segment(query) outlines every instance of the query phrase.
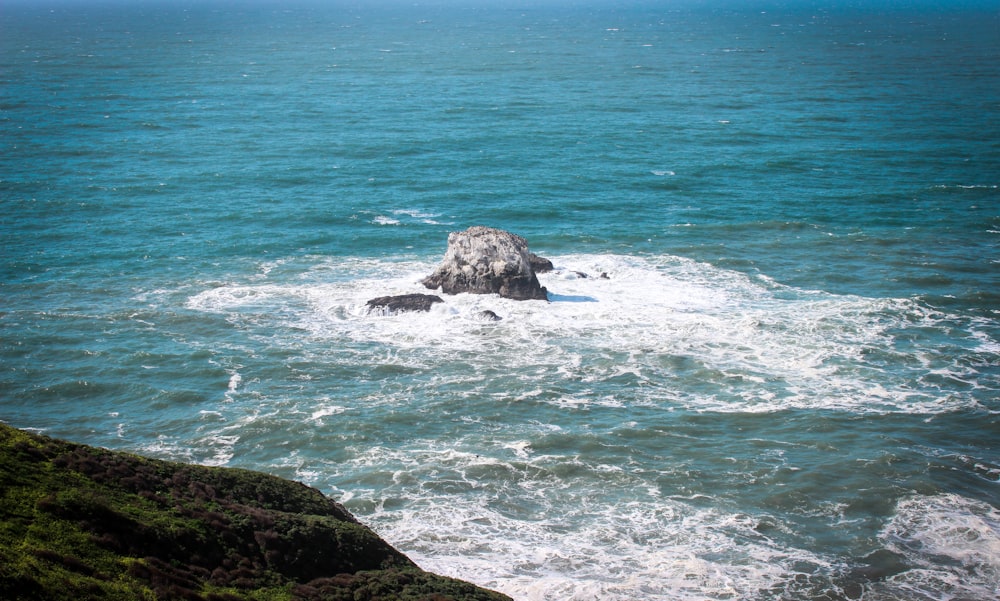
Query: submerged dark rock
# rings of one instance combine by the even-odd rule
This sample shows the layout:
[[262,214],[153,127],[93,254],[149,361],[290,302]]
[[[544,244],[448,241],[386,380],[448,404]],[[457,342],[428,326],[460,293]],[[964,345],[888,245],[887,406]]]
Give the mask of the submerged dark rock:
[[446,294],[472,293],[477,294],[497,294],[503,297],[518,300],[547,300],[547,291],[539,283],[532,265],[526,241],[521,237],[506,231],[482,226],[474,226],[462,232],[452,232],[448,238],[448,247],[442,262],[434,272],[421,282],[429,289],[439,288]]
[[529,252],[529,262],[535,274],[551,272],[553,270],[554,266],[551,260],[539,256]]
[[478,315],[482,320],[489,321],[501,321],[503,317],[501,317],[491,310],[484,310],[478,313]]
[[368,301],[366,305],[370,311],[375,310],[380,310],[389,313],[394,313],[412,311],[430,311],[433,304],[444,302],[439,296],[426,294],[404,294],[406,295],[387,296],[375,298]]

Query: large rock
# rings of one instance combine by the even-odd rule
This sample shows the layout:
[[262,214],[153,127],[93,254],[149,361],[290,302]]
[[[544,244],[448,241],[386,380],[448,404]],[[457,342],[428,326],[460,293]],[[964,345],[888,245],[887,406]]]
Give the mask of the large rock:
[[525,239],[506,231],[480,226],[474,226],[462,232],[452,232],[448,238],[448,247],[443,260],[435,272],[421,282],[429,289],[440,289],[447,294],[469,293],[482,294],[496,293],[503,297],[519,300],[547,300],[547,290],[539,284],[531,263],[531,258]]

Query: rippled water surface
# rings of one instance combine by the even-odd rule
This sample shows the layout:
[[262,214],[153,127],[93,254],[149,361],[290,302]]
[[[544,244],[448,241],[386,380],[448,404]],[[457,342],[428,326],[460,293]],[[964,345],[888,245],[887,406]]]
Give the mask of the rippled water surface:
[[[860,9],[820,3],[464,3],[400,4],[15,2],[0,10],[0,304],[0,419],[19,428],[164,458],[257,469],[305,482],[336,498],[422,566],[530,600],[988,599],[1000,594],[1000,17],[993,3],[885,3]],[[541,277],[549,302],[458,294],[424,314],[370,315],[364,305],[371,297],[416,292],[444,254],[448,233],[481,224],[513,230],[557,267]]]

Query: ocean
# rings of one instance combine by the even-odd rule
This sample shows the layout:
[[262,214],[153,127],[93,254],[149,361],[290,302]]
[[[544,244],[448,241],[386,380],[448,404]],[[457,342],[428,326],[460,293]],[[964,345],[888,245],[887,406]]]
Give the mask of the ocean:
[[[0,9],[0,421],[44,434],[165,459],[253,469],[304,482],[330,495],[424,568],[499,590],[519,601],[984,600],[1000,597],[1000,8],[995,1],[669,1],[439,0],[408,2],[5,0]],[[557,268],[539,276],[549,302],[453,295],[427,313],[370,314],[364,304],[376,296],[417,292],[445,254],[448,234],[477,224],[510,230]]]

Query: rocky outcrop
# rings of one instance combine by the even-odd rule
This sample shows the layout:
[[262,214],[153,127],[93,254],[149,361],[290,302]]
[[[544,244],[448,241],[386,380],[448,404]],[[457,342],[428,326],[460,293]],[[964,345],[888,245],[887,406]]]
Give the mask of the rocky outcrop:
[[498,294],[503,297],[519,300],[547,300],[547,291],[538,282],[526,241],[521,237],[506,231],[482,226],[474,226],[462,232],[452,232],[448,238],[448,247],[443,260],[435,272],[421,282],[429,289],[439,288],[446,294],[472,293],[477,294]]
[[533,253],[529,253],[529,262],[535,274],[551,272],[553,270],[554,266],[551,260],[539,256]]
[[252,601],[256,600],[327,601],[334,599],[393,599],[399,601],[511,601],[508,597],[460,581],[427,573],[361,523],[342,506],[308,486],[252,471],[172,463],[57,440],[20,431],[0,423],[0,492],[0,537],[0,599],[45,599],[51,601],[93,601],[111,599],[181,599],[193,601]]
[[439,296],[426,294],[404,294],[406,295],[388,296],[380,297],[369,300],[366,304],[369,312],[376,311],[391,314],[402,312],[415,311],[420,311],[425,312],[430,310],[433,304],[444,302]]

